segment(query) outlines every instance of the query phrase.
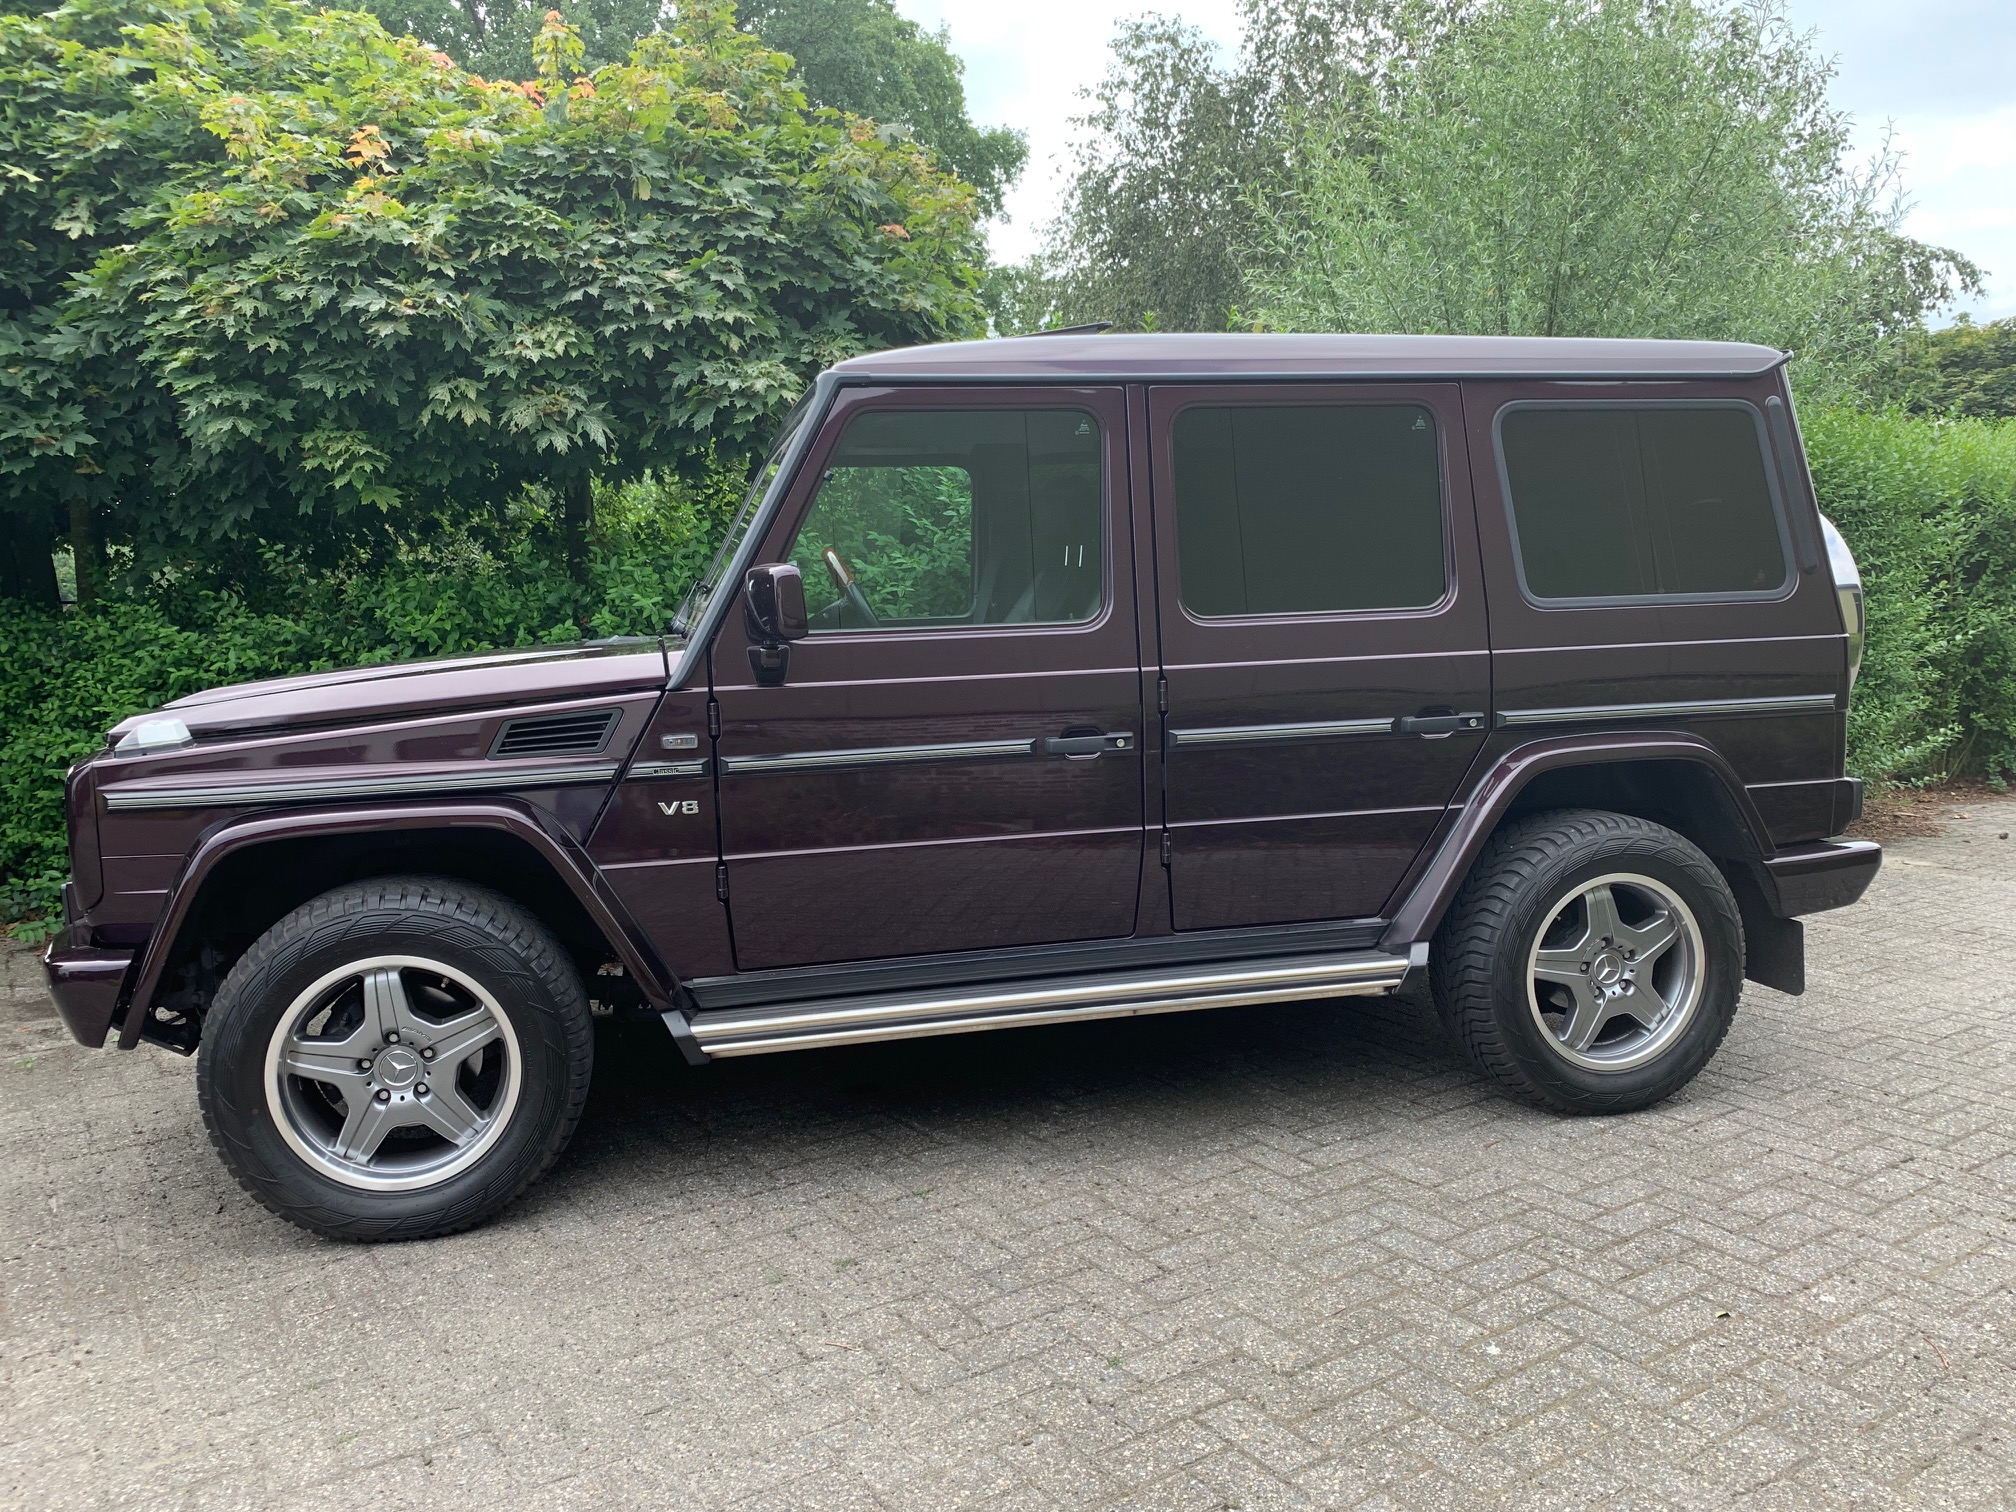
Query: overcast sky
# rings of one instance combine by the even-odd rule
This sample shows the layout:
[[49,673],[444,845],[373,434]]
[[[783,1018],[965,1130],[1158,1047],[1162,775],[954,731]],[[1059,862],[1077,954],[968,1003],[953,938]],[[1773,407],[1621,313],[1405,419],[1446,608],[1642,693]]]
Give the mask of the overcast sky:
[[[1860,144],[1871,148],[1889,123],[1906,158],[1905,181],[1914,205],[1906,230],[1924,240],[1956,248],[1989,270],[1988,295],[1970,306],[1977,319],[2016,315],[2016,37],[2016,2],[2000,0],[1791,0],[1790,11],[1797,25],[1818,30],[1820,50],[1839,61],[1833,100],[1856,118]],[[1073,134],[1068,119],[1082,108],[1076,93],[1102,75],[1114,21],[1157,8],[1196,25],[1230,51],[1238,40],[1235,0],[1173,0],[1135,4],[1116,0],[896,0],[901,12],[929,26],[948,25],[953,49],[966,61],[970,112],[977,123],[1014,125],[1029,134],[1031,166],[1009,202],[1009,222],[992,230],[995,255],[1009,261],[1027,255],[1056,205],[1061,162]]]

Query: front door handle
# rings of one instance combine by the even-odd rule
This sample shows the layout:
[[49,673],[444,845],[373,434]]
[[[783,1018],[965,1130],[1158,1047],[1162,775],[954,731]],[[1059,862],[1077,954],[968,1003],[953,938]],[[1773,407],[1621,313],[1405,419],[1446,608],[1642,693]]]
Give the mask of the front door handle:
[[1125,751],[1133,748],[1134,738],[1133,732],[1112,732],[1108,733],[1069,734],[1044,738],[1043,750],[1046,755],[1080,759],[1097,756],[1110,751]]
[[1396,721],[1397,733],[1427,736],[1441,736],[1459,732],[1481,730],[1485,724],[1485,714],[1476,712],[1450,713],[1435,712],[1403,717]]

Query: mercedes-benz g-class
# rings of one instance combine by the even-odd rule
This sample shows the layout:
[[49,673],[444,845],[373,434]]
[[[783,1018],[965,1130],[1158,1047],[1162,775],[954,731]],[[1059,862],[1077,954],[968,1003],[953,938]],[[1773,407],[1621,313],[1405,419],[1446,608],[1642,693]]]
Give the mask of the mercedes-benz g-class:
[[1880,864],[1874,844],[1837,838],[1861,807],[1843,752],[1863,619],[1852,558],[1815,507],[1779,351],[1732,344],[1496,338],[1070,334],[891,351],[838,364],[790,414],[713,566],[663,637],[287,678],[202,693],[122,723],[68,781],[73,876],[47,970],[77,1039],[198,1052],[202,1112],[223,1159],[275,1211],[326,1234],[375,1239],[446,1233],[497,1212],[556,1158],[588,1095],[593,1003],[661,1020],[690,1061],[917,1036],[1392,992],[1424,970],[1453,1040],[1510,1092],[1565,1113],[1636,1110],[1684,1086],[1725,1036],[1745,977],[1796,994],[1803,986],[1801,915],[1854,902]]

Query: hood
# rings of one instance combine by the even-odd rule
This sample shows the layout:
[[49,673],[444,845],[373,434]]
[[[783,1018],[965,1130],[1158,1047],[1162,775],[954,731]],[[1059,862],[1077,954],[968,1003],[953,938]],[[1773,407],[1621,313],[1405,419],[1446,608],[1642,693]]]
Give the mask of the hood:
[[390,663],[257,681],[205,690],[168,703],[157,713],[132,717],[111,729],[110,742],[143,722],[169,713],[183,722],[195,740],[235,737],[279,730],[370,723],[478,707],[486,708],[662,688],[670,674],[664,645],[658,638],[626,638],[502,652],[479,653],[424,661]]

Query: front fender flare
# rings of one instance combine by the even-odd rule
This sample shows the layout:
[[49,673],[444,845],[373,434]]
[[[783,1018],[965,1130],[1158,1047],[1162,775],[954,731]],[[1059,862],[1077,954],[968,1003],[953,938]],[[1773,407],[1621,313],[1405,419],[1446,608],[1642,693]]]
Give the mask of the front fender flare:
[[482,802],[448,802],[283,811],[226,820],[206,831],[190,851],[169,890],[159,922],[142,953],[129,991],[121,1001],[120,1049],[129,1049],[139,1042],[141,1029],[181,934],[211,874],[225,857],[274,841],[396,830],[483,828],[503,831],[529,845],[563,882],[604,935],[621,964],[651,1005],[660,1012],[675,1006],[680,986],[580,845],[531,806],[507,799]]
[[1519,745],[1499,756],[1473,790],[1393,914],[1379,946],[1390,953],[1401,953],[1431,937],[1486,841],[1529,781],[1544,772],[1572,766],[1682,760],[1708,768],[1730,800],[1753,851],[1748,860],[1761,861],[1773,854],[1766,827],[1740,779],[1724,757],[1706,740],[1681,732],[1645,731],[1542,739]]

